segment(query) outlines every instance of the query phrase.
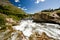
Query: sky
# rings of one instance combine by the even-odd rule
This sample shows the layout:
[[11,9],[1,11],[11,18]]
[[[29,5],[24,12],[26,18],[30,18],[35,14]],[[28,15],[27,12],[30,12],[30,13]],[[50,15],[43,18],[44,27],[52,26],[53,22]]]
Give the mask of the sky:
[[50,9],[55,9],[60,7],[60,0],[9,0],[11,3],[19,8],[21,8],[23,10],[27,13],[34,13],[38,12],[42,10],[48,9],[52,8]]

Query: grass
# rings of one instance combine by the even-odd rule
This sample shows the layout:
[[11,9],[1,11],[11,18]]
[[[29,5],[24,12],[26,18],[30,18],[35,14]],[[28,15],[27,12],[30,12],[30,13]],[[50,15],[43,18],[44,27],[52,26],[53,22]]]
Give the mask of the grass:
[[24,14],[27,14],[22,10],[20,9],[8,2],[5,2],[9,0],[0,0],[1,4],[0,2],[0,27],[2,27],[2,28],[7,26],[5,26],[6,20],[6,18],[11,18],[15,21],[17,22],[21,20],[23,18],[28,17]]

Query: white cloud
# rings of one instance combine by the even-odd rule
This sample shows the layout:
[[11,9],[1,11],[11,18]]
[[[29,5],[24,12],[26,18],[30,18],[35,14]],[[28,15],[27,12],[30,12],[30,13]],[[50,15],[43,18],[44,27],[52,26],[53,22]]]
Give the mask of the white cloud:
[[44,2],[46,0],[36,0],[35,4],[36,2],[37,4],[41,2]]
[[15,0],[15,2],[19,2],[19,0]]
[[23,10],[28,10],[25,8],[20,8]]
[[17,7],[20,8],[22,7]]
[[29,10],[24,7],[23,8],[19,7],[17,8],[21,8],[23,10]]
[[28,10],[24,7],[20,8],[23,10]]

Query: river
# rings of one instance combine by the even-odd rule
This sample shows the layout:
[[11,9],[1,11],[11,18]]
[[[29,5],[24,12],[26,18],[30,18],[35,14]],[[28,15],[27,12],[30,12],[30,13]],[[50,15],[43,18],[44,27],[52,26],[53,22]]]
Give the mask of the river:
[[37,23],[32,21],[34,20],[28,20],[30,19],[26,20],[21,20],[20,24],[16,26],[13,26],[13,29],[18,30],[23,32],[24,36],[28,37],[32,36],[30,35],[34,33],[34,32],[38,32],[40,35],[43,31],[44,32],[50,37],[51,37],[55,39],[59,39],[60,40],[60,25],[56,24],[48,23]]

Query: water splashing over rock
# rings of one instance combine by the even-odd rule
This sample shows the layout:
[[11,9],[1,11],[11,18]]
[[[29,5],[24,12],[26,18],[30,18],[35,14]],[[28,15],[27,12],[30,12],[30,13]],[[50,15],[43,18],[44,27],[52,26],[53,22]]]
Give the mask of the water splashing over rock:
[[23,32],[24,36],[26,36],[26,38],[30,37],[34,32],[36,32],[40,34],[40,36],[43,32],[47,34],[46,35],[52,38],[60,40],[60,32],[59,34],[60,30],[60,25],[56,24],[46,23],[36,23],[32,21],[34,20],[21,20],[20,24],[16,26],[13,26],[13,29],[18,30]]

